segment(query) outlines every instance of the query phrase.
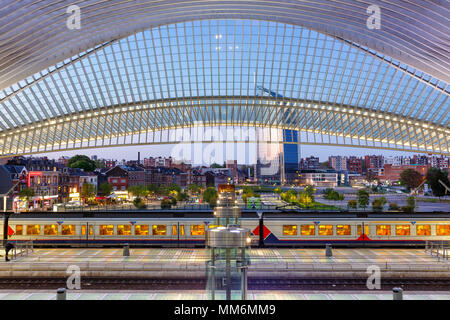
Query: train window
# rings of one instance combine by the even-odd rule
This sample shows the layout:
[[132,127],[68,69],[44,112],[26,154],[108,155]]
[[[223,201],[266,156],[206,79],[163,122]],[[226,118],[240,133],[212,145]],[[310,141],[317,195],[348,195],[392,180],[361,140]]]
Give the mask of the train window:
[[165,236],[167,232],[167,230],[166,225],[153,225],[152,228],[152,234],[155,235],[161,235]]
[[301,225],[301,235],[304,236],[308,236],[315,235],[315,225]]
[[319,225],[319,235],[333,235],[333,226],[331,225]]
[[110,236],[114,235],[114,225],[100,225],[99,227],[100,235],[103,235]]
[[396,235],[399,236],[409,236],[410,234],[410,226],[408,225],[396,225]]
[[203,225],[191,225],[191,235],[196,236],[203,236],[205,232],[205,226]]
[[419,236],[430,236],[431,234],[431,225],[417,225],[416,230],[416,234]]
[[23,225],[16,225],[15,231],[15,235],[23,235]]
[[346,236],[351,235],[351,225],[337,225],[336,228],[336,234],[339,236]]
[[[370,229],[368,225],[365,225],[364,232],[365,235],[369,235],[370,233]],[[358,225],[357,228],[357,232],[358,236],[361,235],[362,226],[360,225]]]
[[54,236],[58,235],[58,225],[44,225],[44,235],[50,236]]
[[118,225],[117,228],[117,235],[125,235],[123,236],[131,235],[131,225]]
[[75,225],[62,225],[61,235],[71,236],[75,235]]
[[[86,235],[86,225],[82,225],[81,235]],[[89,228],[89,235],[93,235],[93,226],[90,225]]]
[[149,225],[135,225],[135,235],[144,236],[150,235],[149,234]]
[[377,225],[376,228],[376,232],[378,236],[387,236],[391,235],[391,226],[389,225]]
[[213,225],[209,224],[208,226],[208,230],[209,229],[215,228],[220,226],[218,225]]
[[39,225],[27,225],[27,235],[40,235],[41,226]]
[[179,232],[180,236],[184,236],[184,225],[180,225],[179,228],[180,229]]
[[283,235],[292,236],[298,235],[297,234],[297,225],[283,225]]
[[439,236],[449,236],[450,234],[450,225],[437,225],[436,228],[436,235]]
[[178,226],[174,225],[172,227],[172,235],[177,235],[177,227]]

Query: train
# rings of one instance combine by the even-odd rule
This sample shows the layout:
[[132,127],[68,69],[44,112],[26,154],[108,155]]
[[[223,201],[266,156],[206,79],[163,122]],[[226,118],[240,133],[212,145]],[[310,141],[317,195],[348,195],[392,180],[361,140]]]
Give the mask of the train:
[[[396,214],[361,217],[339,214],[322,216],[318,215],[296,215],[285,216],[269,215],[260,220],[257,215],[241,218],[241,225],[251,231],[252,245],[257,246],[293,247],[318,246],[329,244],[336,246],[423,246],[426,241],[450,241],[450,215],[432,215],[416,217],[396,215]],[[23,217],[19,214],[11,217],[8,224],[8,239],[13,242],[33,241],[35,246],[48,246],[93,247],[129,245],[134,246],[185,247],[204,247],[206,229],[216,227],[213,215],[195,216],[184,215],[180,217],[149,214],[134,217],[109,215],[105,216],[85,217],[40,215]],[[0,221],[0,237],[3,238],[3,221]]]

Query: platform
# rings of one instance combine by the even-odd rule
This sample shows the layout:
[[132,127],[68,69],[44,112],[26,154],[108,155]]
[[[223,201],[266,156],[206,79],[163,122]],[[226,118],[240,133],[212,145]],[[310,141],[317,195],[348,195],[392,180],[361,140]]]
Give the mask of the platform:
[[[205,291],[192,291],[179,293],[179,291],[130,291],[80,290],[69,290],[67,293],[67,300],[207,300],[207,295]],[[248,292],[248,300],[392,300],[392,292],[384,291],[357,291],[353,292],[333,291],[255,291]],[[46,290],[0,290],[0,301],[5,300],[55,300],[56,294],[54,291]],[[450,300],[450,292],[404,292],[403,297],[404,300]]]
[[[130,249],[130,257],[122,257],[122,249],[103,249],[98,248],[82,249],[57,249],[35,249],[33,253],[27,256],[19,257],[14,261],[6,263],[2,258],[0,265],[0,276],[7,277],[66,277],[66,271],[69,265],[76,265],[80,267],[82,277],[126,277],[177,278],[203,278],[205,274],[205,262],[207,258],[207,251],[203,249],[170,248],[162,249],[151,248],[145,249]],[[450,260],[440,260],[427,254],[423,249],[333,249],[333,257],[326,258],[324,249],[273,249],[251,249],[250,256],[249,277],[293,278],[300,277],[367,277],[367,268],[374,265],[378,266],[384,277],[434,278],[432,277],[450,278]]]

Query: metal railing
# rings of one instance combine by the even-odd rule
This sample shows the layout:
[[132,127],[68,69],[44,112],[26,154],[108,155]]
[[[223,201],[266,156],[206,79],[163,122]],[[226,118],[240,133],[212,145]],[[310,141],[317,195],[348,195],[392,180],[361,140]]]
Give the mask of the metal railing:
[[33,241],[29,240],[31,241],[9,241],[14,244],[14,246],[10,252],[10,259],[13,260],[17,260],[18,255],[20,257],[27,256],[31,253],[34,252],[34,248]]
[[450,252],[450,241],[429,241],[427,240],[425,244],[425,253],[429,252],[431,256],[432,256],[436,257],[438,261],[444,260],[447,261],[449,260]]

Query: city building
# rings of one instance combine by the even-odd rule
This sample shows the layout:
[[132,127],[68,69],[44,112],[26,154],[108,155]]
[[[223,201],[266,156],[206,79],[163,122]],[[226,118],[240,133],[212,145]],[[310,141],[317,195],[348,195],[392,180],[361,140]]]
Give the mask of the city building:
[[347,170],[348,168],[347,164],[348,158],[344,156],[345,157],[339,156],[330,156],[328,160],[329,162],[329,167],[330,167],[336,170],[341,171]]

